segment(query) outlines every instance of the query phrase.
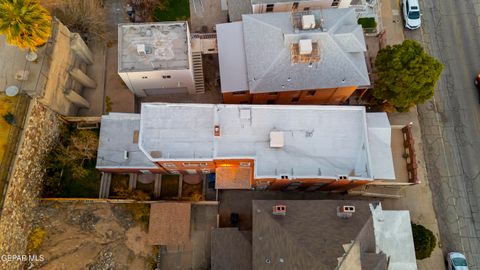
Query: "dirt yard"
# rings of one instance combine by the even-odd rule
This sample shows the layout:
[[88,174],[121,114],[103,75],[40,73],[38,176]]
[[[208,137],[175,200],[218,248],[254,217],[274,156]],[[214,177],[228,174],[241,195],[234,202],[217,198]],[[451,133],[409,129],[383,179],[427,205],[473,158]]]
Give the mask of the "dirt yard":
[[97,270],[146,269],[154,269],[154,251],[152,246],[147,243],[146,224],[139,222],[130,208],[122,204],[105,204],[57,202],[42,202],[37,209],[34,227],[46,231],[46,236],[38,250],[34,254],[45,256],[45,261],[36,263],[32,269],[82,269]]

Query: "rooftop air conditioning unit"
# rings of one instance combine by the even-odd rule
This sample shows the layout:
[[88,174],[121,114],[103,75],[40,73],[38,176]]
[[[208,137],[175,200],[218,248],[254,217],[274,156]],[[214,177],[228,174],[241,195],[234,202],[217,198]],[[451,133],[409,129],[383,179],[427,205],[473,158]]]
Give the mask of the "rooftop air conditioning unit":
[[145,55],[146,57],[146,48],[145,44],[138,44],[136,45],[137,49],[137,52],[139,55],[144,57]]
[[270,134],[270,147],[273,148],[280,148],[284,147],[284,132],[280,131],[271,131]]
[[302,23],[302,29],[305,30],[314,29],[316,25],[315,18],[315,16],[313,15],[303,15],[301,19]]
[[310,39],[303,39],[299,41],[299,54],[302,55],[307,55],[311,54],[313,49],[312,46],[312,40]]

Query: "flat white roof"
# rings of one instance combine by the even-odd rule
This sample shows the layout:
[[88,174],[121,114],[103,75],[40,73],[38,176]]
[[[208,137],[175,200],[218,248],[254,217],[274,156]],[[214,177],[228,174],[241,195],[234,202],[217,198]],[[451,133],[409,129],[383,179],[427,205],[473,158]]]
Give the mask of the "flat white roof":
[[[103,168],[156,168],[155,164],[151,162],[139,148],[137,143],[134,141],[135,131],[139,132],[140,124],[140,114],[120,113],[109,113],[111,114],[102,116],[98,151],[97,156],[97,163],[96,167],[100,169]],[[127,159],[125,155],[125,151],[128,151]]]
[[370,205],[372,215],[376,246],[376,251],[385,253],[389,258],[389,270],[404,270],[402,269],[416,270],[417,268],[413,236],[409,211],[405,210],[401,211],[382,210],[381,204],[374,206]]
[[118,24],[118,72],[131,72],[161,70],[180,70],[189,68],[189,62],[188,58],[189,52],[189,34],[187,22],[164,22],[160,23],[145,23],[123,24]]
[[395,175],[394,168],[389,166],[389,164],[393,164],[393,158],[391,148],[391,127],[387,115],[384,113],[368,113],[367,115],[368,137],[370,148],[373,176],[376,179],[395,180]]
[[[288,175],[290,179],[299,178],[337,177],[339,175],[347,175],[353,178],[372,179],[376,175],[372,172],[365,107],[345,106],[238,105],[142,103],[139,146],[151,161],[190,160],[208,160],[226,158],[232,159],[251,158],[255,160],[255,178],[278,178],[283,175]],[[283,131],[283,147],[270,147],[270,131]],[[214,128],[217,124],[220,128],[220,136],[214,137]],[[393,171],[393,162],[385,165]]]

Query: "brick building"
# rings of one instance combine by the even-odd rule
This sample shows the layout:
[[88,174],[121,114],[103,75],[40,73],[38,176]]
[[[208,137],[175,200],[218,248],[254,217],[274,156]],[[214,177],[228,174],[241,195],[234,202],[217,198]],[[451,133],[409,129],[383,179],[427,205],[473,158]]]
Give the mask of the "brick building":
[[226,104],[246,103],[261,104],[343,104],[358,88],[365,89],[371,86],[365,58],[366,47],[362,28],[357,22],[354,8],[343,9],[330,9],[296,12],[286,12],[242,15],[242,21],[217,25],[217,33],[220,69],[221,89]]
[[303,200],[253,200],[251,212],[252,220],[251,231],[240,231],[238,227],[218,228],[212,229],[211,262],[211,270],[228,269],[243,270],[278,269],[305,269],[372,270],[417,269],[409,211],[397,211],[383,210],[381,204],[363,201]]
[[97,163],[97,169],[106,172],[127,172],[173,174],[216,174],[216,189],[269,189],[343,191],[377,180],[395,180],[390,140],[391,128],[385,113],[366,113],[364,107],[313,106],[180,104],[154,103],[144,103],[140,114],[121,114],[113,113],[102,117],[102,123]]

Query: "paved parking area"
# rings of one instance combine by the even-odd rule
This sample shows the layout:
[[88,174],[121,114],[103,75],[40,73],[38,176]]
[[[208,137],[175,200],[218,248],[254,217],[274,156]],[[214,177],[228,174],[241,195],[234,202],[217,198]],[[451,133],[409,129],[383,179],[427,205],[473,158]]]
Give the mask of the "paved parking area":
[[105,6],[107,27],[106,41],[107,39],[106,72],[105,96],[111,103],[111,111],[116,112],[126,112],[133,113],[134,109],[135,99],[133,94],[126,86],[118,74],[118,42],[117,38],[118,32],[118,23],[128,23],[129,21],[126,11],[127,0],[110,0],[105,2]]

